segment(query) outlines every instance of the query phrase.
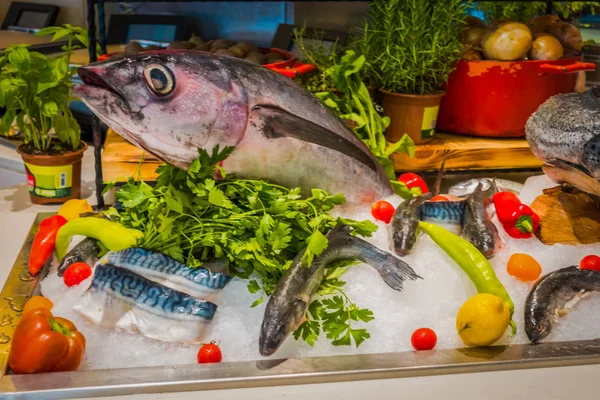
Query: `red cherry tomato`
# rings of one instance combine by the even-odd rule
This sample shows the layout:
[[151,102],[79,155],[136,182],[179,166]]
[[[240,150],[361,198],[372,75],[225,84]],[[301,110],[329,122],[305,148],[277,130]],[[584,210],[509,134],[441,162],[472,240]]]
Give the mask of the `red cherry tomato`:
[[439,195],[435,196],[433,196],[430,201],[431,202],[442,202],[449,201],[449,199],[447,197]]
[[213,342],[202,345],[197,355],[198,363],[218,363],[222,361],[222,354],[220,349],[218,345]]
[[424,350],[430,350],[434,348],[437,342],[437,336],[434,331],[428,328],[419,328],[412,334],[411,341],[412,345],[417,351]]
[[63,277],[64,282],[66,286],[71,287],[79,284],[83,281],[91,276],[92,270],[90,266],[85,263],[81,262],[77,262],[69,266],[65,271]]
[[380,220],[386,223],[389,223],[394,215],[395,209],[392,204],[384,200],[380,200],[375,203],[372,207],[372,215],[375,219]]
[[588,255],[581,260],[580,265],[580,269],[585,269],[594,270],[600,272],[600,257],[595,255]]

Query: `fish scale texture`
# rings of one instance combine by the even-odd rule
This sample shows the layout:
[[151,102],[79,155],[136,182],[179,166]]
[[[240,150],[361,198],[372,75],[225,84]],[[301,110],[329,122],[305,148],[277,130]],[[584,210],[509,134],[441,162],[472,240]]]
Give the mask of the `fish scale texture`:
[[[375,270],[363,264],[352,268],[341,278],[347,282],[345,292],[360,307],[368,308],[374,312],[375,320],[368,323],[356,323],[355,328],[367,328],[372,337],[358,347],[335,347],[322,335],[313,348],[290,337],[271,358],[321,356],[412,351],[410,336],[417,328],[428,327],[434,330],[438,337],[437,349],[463,347],[455,328],[456,313],[464,301],[476,293],[475,287],[460,268],[426,236],[421,236],[413,253],[403,258],[424,280],[408,281],[401,292],[396,292],[385,285]],[[52,273],[42,283],[42,292],[55,303],[54,313],[72,320],[87,338],[87,350],[82,369],[93,369],[194,364],[199,346],[159,342],[138,335],[96,328],[71,309],[90,283],[90,279],[75,287],[67,289],[61,279]],[[254,308],[249,306],[258,296],[247,292],[245,281],[235,278],[222,290],[216,302],[219,307],[205,337],[205,341],[218,340],[225,362],[263,359],[258,352],[258,336],[266,302]],[[543,274],[578,263],[587,254],[600,254],[600,244],[574,247],[562,245],[545,246],[536,240],[517,240],[507,236],[494,217],[505,245],[491,261],[498,277],[506,287],[515,304],[514,319],[519,330],[514,338],[503,337],[497,344],[528,342],[524,330],[524,303],[532,284],[520,282],[506,273],[506,263],[513,253],[526,253],[532,255],[542,266]],[[548,340],[555,341],[593,339],[600,337],[600,294],[592,294],[579,303],[577,307],[557,324]],[[519,197],[529,205],[545,188],[557,186],[544,176],[530,178]],[[388,237],[385,224],[379,222],[380,229],[368,241],[388,251]],[[343,214],[356,219],[371,219],[370,210],[353,210]],[[396,196],[388,199],[396,207],[401,200]]]

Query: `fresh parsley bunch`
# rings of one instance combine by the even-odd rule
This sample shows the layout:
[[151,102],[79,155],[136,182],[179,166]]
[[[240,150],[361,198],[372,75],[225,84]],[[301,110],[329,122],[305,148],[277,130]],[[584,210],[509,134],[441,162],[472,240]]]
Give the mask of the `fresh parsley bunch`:
[[[107,214],[114,216],[125,226],[141,230],[145,234],[140,247],[161,252],[192,267],[198,267],[208,260],[225,258],[230,274],[248,280],[248,290],[252,293],[261,292],[261,296],[251,306],[256,306],[269,296],[298,253],[306,247],[302,262],[308,265],[328,247],[327,232],[339,223],[351,226],[355,235],[370,236],[378,227],[371,222],[332,217],[329,211],[346,200],[342,194],[332,195],[320,189],[312,189],[310,197],[303,198],[299,188],[292,189],[259,180],[241,179],[227,173],[216,165],[228,156],[233,149],[229,147],[220,152],[218,147],[210,154],[200,148],[198,157],[186,171],[165,164],[157,168],[158,178],[154,188],[142,180],[131,179],[115,194],[122,205],[121,212],[113,208]],[[365,330],[351,330],[351,321],[367,321],[373,318],[370,310],[361,310],[346,297],[342,290],[344,283],[339,278],[347,269],[349,261],[329,265],[326,278],[319,289],[319,295],[336,297],[313,302],[310,313],[310,322],[303,324],[295,334],[296,339],[301,336],[312,346],[322,328],[334,345],[351,345],[351,335],[358,346],[369,335]],[[261,279],[250,279],[256,275]]]

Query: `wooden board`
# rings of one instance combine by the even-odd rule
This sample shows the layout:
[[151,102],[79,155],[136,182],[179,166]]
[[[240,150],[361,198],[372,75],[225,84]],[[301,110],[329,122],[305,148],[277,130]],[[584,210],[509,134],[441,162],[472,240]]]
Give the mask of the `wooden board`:
[[34,45],[50,43],[53,36],[45,37],[37,36],[33,34],[23,32],[4,30],[0,31],[0,49],[6,48],[14,44],[19,44]]
[[[445,170],[455,170],[515,169],[536,168],[543,164],[532,154],[525,139],[513,139],[479,138],[446,134],[439,133],[429,144],[418,146],[414,159],[404,155],[393,156],[396,172],[417,171],[423,172],[439,170],[444,159],[446,159]],[[103,174],[105,181],[124,181],[137,173],[139,162],[143,152],[110,129],[108,130],[102,158]],[[149,181],[156,178],[154,171],[160,163],[157,159],[146,153],[144,162],[142,166],[142,178]]]

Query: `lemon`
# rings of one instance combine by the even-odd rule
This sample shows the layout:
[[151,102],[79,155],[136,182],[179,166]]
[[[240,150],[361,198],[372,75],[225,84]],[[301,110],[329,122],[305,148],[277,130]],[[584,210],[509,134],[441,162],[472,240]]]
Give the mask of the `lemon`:
[[498,340],[505,332],[510,322],[510,314],[502,299],[496,296],[489,294],[477,294],[466,301],[459,310],[456,319],[456,326],[458,333],[465,345],[470,346],[487,346],[492,344]]
[[58,214],[62,216],[69,221],[74,219],[79,218],[80,214],[89,212],[93,212],[93,210],[89,203],[84,199],[71,199],[64,203],[59,209]]

